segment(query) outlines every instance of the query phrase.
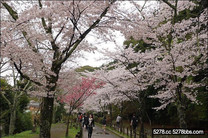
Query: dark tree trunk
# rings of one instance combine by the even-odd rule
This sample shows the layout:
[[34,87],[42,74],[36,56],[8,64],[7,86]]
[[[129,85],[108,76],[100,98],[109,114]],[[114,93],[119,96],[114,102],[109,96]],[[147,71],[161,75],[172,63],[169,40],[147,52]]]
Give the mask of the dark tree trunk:
[[144,138],[144,128],[143,115],[141,115],[140,119],[140,123],[141,123],[139,136],[140,138]]
[[35,114],[33,124],[32,133],[36,133],[37,129],[37,121],[36,116]]
[[2,125],[0,121],[0,138],[2,138]]
[[70,115],[68,115],[67,120],[67,125],[66,130],[65,137],[68,137],[69,124]]
[[[185,105],[184,103],[185,99],[183,99],[182,94],[182,84],[180,84],[177,89],[177,95],[178,93],[177,98],[177,111],[179,122],[180,128],[186,129],[187,127],[187,125],[185,119]],[[188,135],[182,135],[181,138],[188,138]]]
[[[187,125],[185,119],[185,108],[182,104],[178,104],[177,107],[178,116],[180,128],[186,129],[187,127]],[[182,135],[181,138],[188,138],[188,135]]]
[[144,120],[146,109],[146,103],[145,102],[146,94],[144,91],[140,93],[140,105],[139,109],[140,117],[140,123],[141,123],[139,136],[140,138],[144,138],[145,137],[144,130]]
[[50,135],[51,123],[52,125],[53,108],[54,98],[44,97],[42,99],[41,111],[40,116],[40,132],[39,137],[42,138],[48,138],[52,137]]
[[16,116],[16,112],[17,104],[18,104],[16,99],[14,99],[14,101],[12,102],[14,102],[12,106],[10,108],[10,118],[9,131],[9,135],[13,135],[15,128]]
[[187,125],[185,119],[185,108],[180,101],[179,103],[178,101],[177,109],[179,122],[180,128],[187,128]]
[[53,114],[53,118],[52,122],[55,123],[56,123],[56,115],[57,107],[58,106],[54,105]]
[[182,94],[182,85],[181,82],[177,89],[177,95],[178,93],[177,98],[177,111],[179,122],[180,128],[185,128],[186,130],[187,126],[185,119],[185,107],[184,103],[185,99],[183,99]]
[[112,104],[109,105],[110,113],[110,127],[112,127],[112,119],[113,121],[112,112]]

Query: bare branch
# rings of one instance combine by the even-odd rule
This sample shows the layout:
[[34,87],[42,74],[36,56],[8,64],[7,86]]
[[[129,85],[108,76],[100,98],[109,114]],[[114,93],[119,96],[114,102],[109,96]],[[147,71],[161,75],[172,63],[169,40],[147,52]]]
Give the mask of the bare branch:
[[176,10],[176,7],[169,2],[167,1],[169,0],[161,0],[173,9]]

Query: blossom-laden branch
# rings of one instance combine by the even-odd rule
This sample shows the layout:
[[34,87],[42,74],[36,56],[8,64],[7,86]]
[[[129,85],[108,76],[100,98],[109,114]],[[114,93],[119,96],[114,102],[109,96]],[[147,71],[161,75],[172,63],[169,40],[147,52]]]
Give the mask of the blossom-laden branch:
[[69,87],[66,88],[65,86],[64,90],[69,90],[63,95],[58,97],[58,99],[61,103],[65,103],[66,105],[70,107],[70,110],[73,110],[81,106],[88,97],[95,94],[95,90],[100,88],[105,84],[102,82],[97,81],[95,78],[82,78],[81,82],[72,87],[67,86]]
[[[105,16],[110,11],[110,7],[115,3],[115,0],[107,2],[97,1],[92,1],[88,2],[82,1],[42,1],[40,0],[34,3],[26,2],[18,8],[18,3],[3,1],[1,2],[4,8],[1,32],[2,30],[2,40],[5,45],[3,56],[11,60],[11,66],[14,66],[21,76],[43,88],[44,86],[44,93],[55,92],[59,75],[66,63],[74,60],[80,56],[79,52],[94,49],[94,48],[86,43],[82,43],[88,34],[97,27]],[[27,8],[20,9],[21,6]],[[54,94],[50,94],[50,96],[54,96]],[[17,5],[13,6],[14,3]],[[85,46],[80,46],[81,44]]]

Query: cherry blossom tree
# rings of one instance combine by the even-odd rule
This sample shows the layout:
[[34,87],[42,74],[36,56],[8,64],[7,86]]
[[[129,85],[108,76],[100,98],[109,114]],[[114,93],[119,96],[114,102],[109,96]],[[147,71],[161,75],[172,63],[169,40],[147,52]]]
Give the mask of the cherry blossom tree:
[[[41,109],[40,137],[50,137],[50,131],[54,98],[60,73],[64,70],[69,60],[73,61],[78,56],[80,56],[79,51],[84,50],[94,50],[94,48],[83,42],[85,37],[95,28],[99,31],[108,32],[104,28],[108,26],[115,30],[119,30],[127,39],[131,37],[137,40],[141,40],[152,47],[152,48],[143,52],[136,53],[134,49],[130,46],[119,53],[106,52],[106,55],[118,61],[115,70],[109,71],[113,73],[104,81],[108,83],[108,88],[129,98],[139,97],[138,92],[145,90],[152,84],[156,89],[159,89],[158,94],[151,97],[159,98],[162,104],[157,109],[164,109],[167,105],[171,103],[175,104],[177,108],[180,127],[186,128],[185,116],[184,109],[185,109],[184,100],[188,99],[195,102],[196,93],[194,88],[200,85],[195,83],[190,79],[196,75],[199,70],[203,70],[207,68],[206,59],[207,61],[207,31],[205,28],[207,21],[206,15],[207,11],[206,7],[199,8],[202,1],[197,2],[189,1],[169,1],[165,0],[156,2],[156,6],[148,5],[146,1],[143,6],[138,5],[137,2],[131,1],[135,7],[135,11],[129,12],[117,7],[113,10],[112,5],[115,1],[92,1],[88,2],[80,1],[38,1],[31,4],[25,2],[12,2],[2,1],[4,14],[1,24],[2,43],[4,47],[2,51],[4,57],[10,60],[10,64],[14,66],[21,76],[37,85],[42,92],[40,93],[43,97],[43,105]],[[127,65],[136,63],[135,68],[129,68]],[[113,17],[107,14],[108,10],[112,10]],[[18,4],[25,5],[19,8]]]
[[[121,63],[122,66],[126,66],[126,70],[133,75],[135,75],[135,80],[133,84],[137,86],[139,91],[146,90],[151,84],[157,89],[159,89],[158,94],[150,97],[159,98],[161,105],[160,107],[156,107],[155,109],[160,110],[165,108],[168,104],[173,103],[177,108],[179,123],[181,128],[186,128],[187,126],[185,120],[185,100],[189,100],[197,103],[196,98],[197,93],[195,88],[205,85],[203,81],[199,83],[195,83],[192,78],[197,75],[200,70],[207,69],[207,40],[206,36],[207,30],[203,27],[207,22],[206,14],[207,12],[207,8],[201,8],[201,10],[193,15],[192,11],[196,10],[200,5],[191,1],[174,1],[169,2],[164,0],[164,2],[160,2],[155,9],[144,12],[139,11],[139,12],[131,15],[138,18],[131,20],[128,25],[130,31],[126,32],[123,32],[128,39],[131,35],[136,39],[141,40],[145,43],[150,45],[152,48],[143,52],[135,52],[135,49],[130,46],[126,50],[125,48],[119,56],[114,54],[116,53],[107,52],[107,55]],[[186,9],[190,11],[189,17],[185,18],[183,14]],[[129,69],[127,65],[137,63],[135,67]],[[129,80],[133,80],[130,76],[125,80]],[[120,74],[120,68],[119,71],[115,74]],[[139,14],[143,16],[135,16]],[[130,90],[133,88],[129,86]]]
[[4,56],[10,59],[10,64],[15,67],[21,76],[37,85],[40,89],[43,97],[42,101],[40,123],[40,138],[50,138],[50,132],[54,99],[58,78],[59,80],[59,73],[62,71],[63,67],[78,56],[80,56],[79,51],[83,50],[87,51],[95,49],[88,46],[86,42],[83,42],[85,37],[94,29],[98,26],[109,10],[111,6],[115,1],[43,1],[42,0],[29,2],[21,1],[1,1],[3,14],[1,24],[1,39],[5,48],[2,52]]
[[[196,88],[200,86],[205,86],[207,82],[203,81],[199,83],[195,83],[192,78],[198,74],[200,70],[204,70],[208,68],[207,63],[207,55],[208,51],[207,42],[207,31],[205,28],[207,21],[206,15],[207,11],[207,7],[200,7],[200,3],[189,1],[168,1],[164,0],[164,2],[159,2],[157,7],[153,9],[144,9],[147,7],[139,7],[139,5],[134,5],[140,8],[137,12],[133,13],[125,18],[127,23],[128,31],[121,30],[127,39],[133,36],[136,40],[142,40],[143,42],[151,47],[142,52],[140,51],[136,52],[134,47],[139,47],[139,45],[131,45],[125,49],[121,49],[120,53],[119,51],[113,52],[107,51],[105,55],[117,61],[113,70],[107,72],[114,72],[105,79],[111,84],[119,89],[119,92],[129,97],[138,97],[141,103],[141,92],[145,90],[150,86],[154,86],[158,90],[158,94],[150,96],[153,98],[158,98],[161,103],[161,107],[155,107],[156,110],[161,110],[167,107],[168,103],[176,106],[180,128],[187,128],[185,117],[185,101],[188,100],[197,103],[196,97],[197,93]],[[129,67],[130,64],[134,64],[134,67]],[[124,24],[120,23],[122,28]],[[117,79],[112,79],[113,76]]]
[[[160,25],[159,27],[155,26],[156,30],[153,29],[153,25],[151,25],[152,32],[151,36],[145,38],[148,42],[152,37],[153,43],[156,47],[156,50],[149,51],[144,54],[148,54],[143,59],[151,61],[152,62],[146,62],[146,64],[138,67],[138,71],[142,67],[144,71],[138,79],[147,78],[151,76],[151,80],[146,84],[154,84],[155,88],[162,88],[154,98],[159,98],[162,105],[158,109],[163,109],[170,103],[175,103],[178,112],[178,116],[180,127],[185,128],[187,127],[185,120],[185,107],[184,103],[186,98],[193,102],[197,102],[195,89],[199,84],[196,84],[191,80],[191,77],[195,76],[199,70],[207,68],[206,59],[207,61],[207,40],[205,36],[207,30],[202,27],[205,22],[207,22],[207,19],[205,19],[206,9],[202,10],[195,18],[183,19],[182,21],[176,17],[180,16],[180,12],[186,8],[191,9],[188,7],[196,8],[194,3],[190,2],[185,2],[177,1],[174,3],[170,3],[166,1],[160,5],[160,10],[163,18],[160,22],[165,19],[166,23]],[[139,61],[143,58],[141,58],[136,61],[142,63]],[[200,85],[204,85],[202,82]],[[154,21],[157,19],[153,19]]]
[[102,80],[106,83],[97,93],[97,95],[95,95],[91,98],[89,99],[96,99],[93,101],[95,102],[90,104],[90,100],[88,99],[89,102],[86,102],[85,108],[94,107],[94,105],[106,106],[107,105],[113,104],[117,104],[121,106],[122,109],[122,103],[125,101],[129,101],[133,102],[135,107],[137,107],[138,110],[134,112],[138,112],[140,116],[140,120],[141,126],[140,133],[143,137],[144,135],[144,118],[146,115],[148,119],[149,117],[145,110],[145,97],[148,97],[147,96],[143,88],[144,87],[139,86],[142,84],[136,79],[138,78],[137,73],[133,67],[133,69],[129,68],[128,67],[128,66],[131,62],[126,61],[126,57],[122,56],[121,53],[119,54],[112,53],[111,54],[109,50],[108,52],[109,56],[114,59],[119,61],[111,66],[105,67],[100,70],[97,71],[92,73],[88,73],[89,76],[92,75],[97,78]]
[[124,78],[125,75],[127,75],[122,73],[126,73],[120,68],[119,67],[112,70],[107,70],[105,67],[100,70],[97,70],[92,73],[85,73],[89,76],[95,77],[100,80],[106,83],[105,84],[102,88],[101,88],[96,91],[96,95],[93,95],[88,98],[84,103],[83,107],[85,110],[89,110],[94,111],[92,110],[99,112],[104,112],[107,110],[109,111],[110,115],[110,125],[112,125],[112,123],[111,121],[113,120],[112,115],[112,105],[116,105],[121,109],[120,111],[122,115],[122,113],[123,103],[126,101],[131,101],[132,99],[132,93],[130,96],[126,90],[125,86],[126,88],[128,82],[128,84],[131,83],[124,80],[122,82],[122,74]]
[[[62,103],[66,104],[67,111],[68,113],[67,122],[66,135],[65,133],[66,138],[68,135],[69,123],[69,119],[72,112],[76,109],[82,105],[83,105],[84,101],[90,96],[96,94],[95,91],[97,89],[103,86],[103,82],[99,82],[94,78],[85,78],[83,77],[79,83],[78,81],[75,85],[71,86],[69,84],[67,85],[63,85],[63,83],[61,83],[60,88],[61,89],[65,92],[64,94],[58,97],[58,101],[59,101]],[[65,80],[63,81],[67,82],[65,84],[69,82]]]

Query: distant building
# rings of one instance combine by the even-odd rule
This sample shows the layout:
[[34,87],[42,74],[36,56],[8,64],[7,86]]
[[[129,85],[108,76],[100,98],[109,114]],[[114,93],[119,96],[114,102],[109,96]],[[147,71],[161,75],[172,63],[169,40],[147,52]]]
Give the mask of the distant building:
[[40,103],[37,102],[33,100],[31,100],[27,107],[28,109],[27,108],[26,112],[32,112],[30,113],[34,114],[38,111],[40,107]]

